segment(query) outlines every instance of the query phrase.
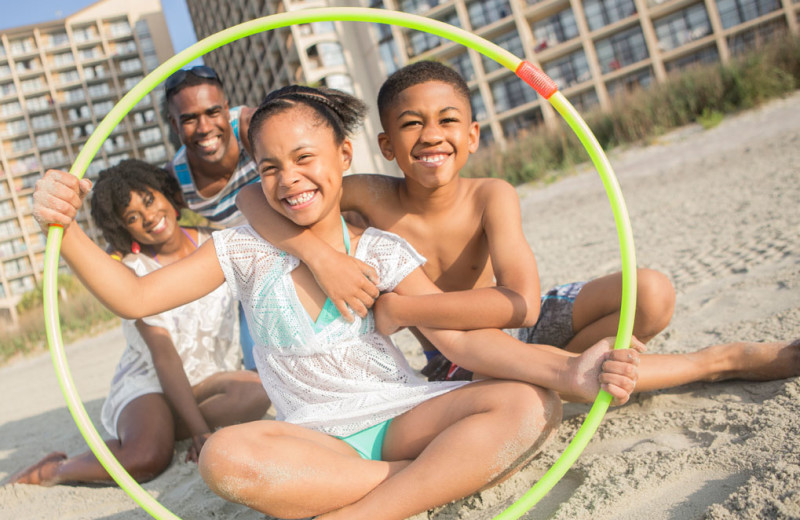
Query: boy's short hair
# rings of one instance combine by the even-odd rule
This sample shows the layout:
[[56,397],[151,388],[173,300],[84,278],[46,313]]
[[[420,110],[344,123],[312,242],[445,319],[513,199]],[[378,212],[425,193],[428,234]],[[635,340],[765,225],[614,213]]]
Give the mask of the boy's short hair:
[[468,104],[470,104],[470,92],[466,82],[460,74],[449,66],[436,61],[422,60],[408,65],[396,71],[388,77],[381,87],[377,99],[379,114],[382,120],[401,92],[413,86],[431,81],[438,81],[451,85],[456,92],[462,95]]

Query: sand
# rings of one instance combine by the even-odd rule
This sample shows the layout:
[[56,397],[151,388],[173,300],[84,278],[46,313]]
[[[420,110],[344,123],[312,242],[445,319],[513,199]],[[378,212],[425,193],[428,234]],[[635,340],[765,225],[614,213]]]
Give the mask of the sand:
[[[686,352],[715,343],[742,340],[786,340],[800,337],[800,93],[723,121],[710,131],[692,125],[659,138],[648,146],[615,151],[610,157],[620,180],[632,220],[639,265],[660,270],[669,276],[677,290],[677,304],[671,325],[649,344],[650,352]],[[800,518],[800,379],[791,379],[765,383],[733,382],[697,384],[636,396],[629,404],[610,410],[585,452],[561,482],[524,518],[582,519],[725,519]],[[537,255],[543,286],[600,276],[620,269],[616,232],[602,186],[590,168],[547,187],[519,188],[526,235]],[[55,449],[74,454],[86,447],[66,409],[47,355],[16,361],[0,369],[0,485],[10,474]],[[149,518],[122,490],[112,487],[3,485],[0,489],[0,519],[94,519],[115,520]],[[557,436],[534,461],[507,482],[488,491],[414,517],[445,520],[492,518],[524,493],[556,459],[580,425],[589,406],[569,404]],[[205,487],[193,464],[183,462],[187,446],[182,443],[169,470],[144,487],[182,518],[258,519],[264,516],[218,498]],[[124,345],[118,328],[66,348],[75,380],[91,417],[99,424],[99,412],[115,364]],[[397,337],[418,367],[420,355],[406,335]]]

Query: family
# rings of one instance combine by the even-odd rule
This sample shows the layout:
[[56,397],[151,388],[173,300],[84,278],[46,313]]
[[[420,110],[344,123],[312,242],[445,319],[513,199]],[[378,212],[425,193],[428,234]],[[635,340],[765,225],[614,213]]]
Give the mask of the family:
[[[403,178],[345,174],[356,152],[350,140],[368,110],[365,102],[334,89],[291,86],[269,93],[259,108],[229,107],[218,75],[205,65],[177,72],[164,83],[170,121],[184,145],[166,169],[129,159],[102,172],[95,184],[52,169],[37,183],[33,211],[41,227],[64,226],[61,253],[75,275],[109,308],[122,318],[127,345],[101,414],[112,452],[138,481],[153,479],[171,463],[175,440],[192,439],[186,459],[196,461],[206,485],[223,498],[280,518],[402,519],[498,484],[530,461],[559,427],[562,400],[590,402],[602,388],[623,405],[632,394],[699,381],[779,379],[798,375],[797,343],[735,343],[710,346],[687,355],[644,354],[644,344],[668,326],[676,297],[667,276],[653,270],[639,269],[634,337],[628,349],[613,350],[621,297],[621,274],[560,285],[541,294],[535,257],[524,237],[516,190],[503,180],[461,178],[459,173],[479,144],[479,126],[473,121],[466,82],[455,71],[437,62],[421,61],[398,70],[383,83],[377,105],[383,129],[377,140],[383,156],[401,167]],[[46,485],[111,481],[90,451],[73,457],[54,452],[11,478],[11,482]],[[420,378],[388,335],[406,326],[413,329],[429,361]],[[92,216],[114,255],[102,250],[72,221],[88,192],[92,191]],[[225,229],[183,228],[177,221],[185,206]],[[262,419],[271,402],[278,420]]]

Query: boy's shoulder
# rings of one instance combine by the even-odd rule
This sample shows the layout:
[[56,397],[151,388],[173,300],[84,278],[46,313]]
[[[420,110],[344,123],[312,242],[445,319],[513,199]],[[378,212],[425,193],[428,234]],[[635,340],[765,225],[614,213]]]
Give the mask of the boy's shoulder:
[[473,197],[486,203],[490,203],[494,201],[504,201],[513,200],[517,198],[516,188],[507,181],[503,179],[495,178],[462,178],[461,180],[468,188],[467,193],[471,193]]

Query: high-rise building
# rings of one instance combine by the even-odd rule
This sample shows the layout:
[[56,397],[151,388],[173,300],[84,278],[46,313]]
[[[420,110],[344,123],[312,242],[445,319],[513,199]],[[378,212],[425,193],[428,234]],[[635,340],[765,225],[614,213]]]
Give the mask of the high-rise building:
[[[21,294],[35,287],[41,280],[46,237],[41,232],[32,215],[32,190],[43,171],[51,168],[68,169],[93,130],[119,99],[148,73],[174,54],[159,0],[101,0],[64,19],[0,31],[0,219],[0,321],[15,319],[14,307]],[[154,91],[139,103],[113,131],[85,174],[94,178],[100,170],[125,158],[137,158],[156,163],[164,163],[173,151],[168,139],[168,128],[159,111],[161,91]],[[79,220],[92,233],[93,229],[86,212],[82,210]]]
[[[449,23],[490,40],[544,70],[579,111],[598,104],[607,110],[613,97],[632,88],[666,80],[669,73],[699,62],[727,62],[732,56],[780,34],[800,32],[800,0],[342,0],[186,0],[199,38],[233,25],[262,16],[311,7],[359,6],[384,8],[413,13]],[[541,121],[552,125],[560,119],[553,109],[510,71],[472,50],[430,34],[394,26],[346,22],[324,22],[283,28],[237,41],[209,54],[205,60],[225,75],[233,102],[257,104],[268,90],[291,83],[321,84],[352,90],[373,108],[380,83],[390,73],[414,59],[436,59],[449,63],[469,81],[474,114],[481,126],[481,141],[503,145],[517,133]],[[373,113],[367,141],[371,146],[380,124]],[[379,158],[360,170],[364,172],[386,168]],[[378,157],[374,145],[371,156]]]

